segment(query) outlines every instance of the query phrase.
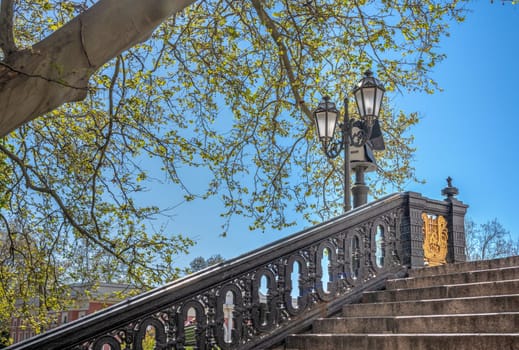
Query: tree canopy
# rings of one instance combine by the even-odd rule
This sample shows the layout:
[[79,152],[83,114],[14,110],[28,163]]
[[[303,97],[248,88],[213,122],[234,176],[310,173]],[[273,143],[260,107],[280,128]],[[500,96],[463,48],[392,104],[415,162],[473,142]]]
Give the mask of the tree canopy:
[[196,272],[201,270],[212,265],[220,263],[225,261],[225,260],[220,254],[216,254],[206,259],[204,257],[200,256],[197,257],[192,260],[189,265],[190,267],[190,272]]
[[[184,190],[184,202],[218,196],[224,204],[221,233],[225,235],[232,216],[248,217],[252,229],[283,228],[296,223],[286,215],[295,211],[312,223],[340,212],[342,192],[341,158],[329,161],[322,154],[315,133],[311,112],[324,94],[341,101],[366,69],[372,69],[390,93],[413,91],[433,92],[437,87],[431,71],[444,57],[439,46],[451,23],[464,20],[463,1],[314,1],[206,0],[177,11],[193,1],[80,0],[2,0],[0,28],[10,30],[0,37],[1,56],[0,87],[1,115],[18,115],[11,108],[22,107],[31,111],[23,116],[24,120],[46,113],[6,135],[0,144],[0,213],[2,238],[0,291],[9,297],[0,309],[5,316],[18,290],[30,290],[44,300],[44,308],[56,307],[63,285],[74,280],[110,278],[148,287],[176,277],[175,255],[186,251],[193,242],[179,232],[168,232],[153,222],[166,209],[139,204],[139,195],[157,181],[165,181]],[[377,154],[380,166],[374,185],[374,195],[383,194],[389,185],[399,189],[409,181],[417,180],[411,162],[414,151],[409,127],[419,122],[417,113],[405,114],[386,102],[381,121],[387,149]],[[189,188],[180,174],[183,167],[198,168],[212,174],[205,188]],[[165,20],[147,41],[140,43],[161,20]],[[160,164],[161,169],[148,169],[149,160]],[[55,108],[63,102],[81,100]],[[71,62],[80,56],[83,63]]]

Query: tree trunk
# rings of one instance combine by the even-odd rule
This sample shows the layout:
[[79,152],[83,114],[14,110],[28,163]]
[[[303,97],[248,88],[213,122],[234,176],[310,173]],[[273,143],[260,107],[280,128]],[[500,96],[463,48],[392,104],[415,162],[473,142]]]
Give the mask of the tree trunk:
[[18,51],[7,57],[5,61],[0,63],[0,136],[2,137],[21,125],[56,108],[65,103],[84,99],[87,94],[89,77],[101,66],[127,49],[148,39],[156,27],[169,17],[196,1],[194,0],[100,0],[98,3],[28,50]]

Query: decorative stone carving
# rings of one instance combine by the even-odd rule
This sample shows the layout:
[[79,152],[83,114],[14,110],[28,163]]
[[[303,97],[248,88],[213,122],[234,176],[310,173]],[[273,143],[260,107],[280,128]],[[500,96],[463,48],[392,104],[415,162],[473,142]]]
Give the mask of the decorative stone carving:
[[448,250],[448,233],[447,222],[443,216],[434,217],[424,213],[422,214],[423,226],[424,244],[423,242],[424,260],[425,264],[429,266],[436,266],[445,264]]

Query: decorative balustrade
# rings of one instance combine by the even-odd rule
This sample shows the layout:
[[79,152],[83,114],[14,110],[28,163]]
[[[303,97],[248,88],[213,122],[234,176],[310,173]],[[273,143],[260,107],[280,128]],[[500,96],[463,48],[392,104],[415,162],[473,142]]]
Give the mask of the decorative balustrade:
[[404,275],[407,268],[424,265],[423,214],[445,217],[449,232],[447,262],[464,261],[464,238],[463,223],[466,206],[451,196],[444,201],[429,200],[416,193],[409,192],[389,196],[359,208],[339,217],[229,261],[208,268],[53,330],[12,346],[7,349],[146,350],[143,344],[154,344],[154,349],[266,349],[282,341],[289,334],[300,331],[309,326],[314,318],[328,316],[339,311],[343,303],[358,299],[363,290],[381,288],[386,278]]

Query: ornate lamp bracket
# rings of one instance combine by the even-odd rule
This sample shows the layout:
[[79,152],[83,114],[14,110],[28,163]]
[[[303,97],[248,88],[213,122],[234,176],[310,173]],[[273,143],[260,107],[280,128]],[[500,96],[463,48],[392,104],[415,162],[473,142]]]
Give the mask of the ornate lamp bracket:
[[332,159],[337,157],[341,152],[344,148],[344,134],[342,130],[340,139],[336,139],[332,142],[327,143],[323,143],[323,148],[324,152],[328,158]]
[[372,132],[372,128],[361,121],[353,119],[349,119],[346,123],[339,123],[340,137],[336,139],[333,142],[323,143],[323,148],[327,157],[331,159],[336,158],[343,150],[346,144],[353,147],[363,147],[370,138]]

